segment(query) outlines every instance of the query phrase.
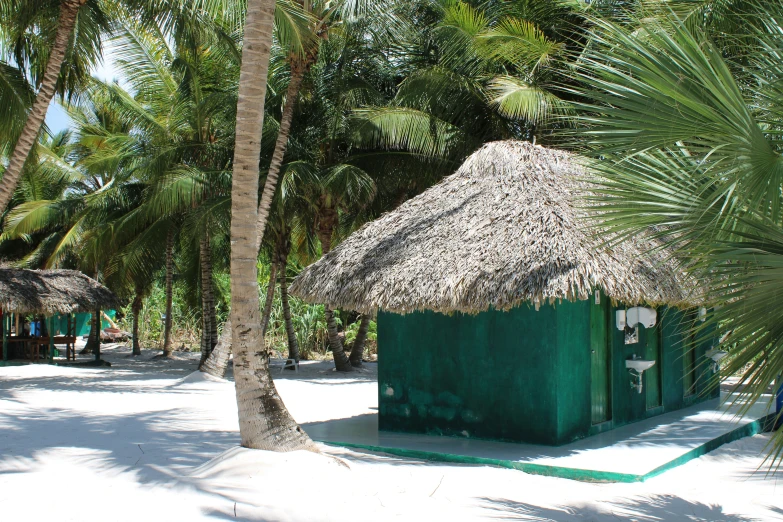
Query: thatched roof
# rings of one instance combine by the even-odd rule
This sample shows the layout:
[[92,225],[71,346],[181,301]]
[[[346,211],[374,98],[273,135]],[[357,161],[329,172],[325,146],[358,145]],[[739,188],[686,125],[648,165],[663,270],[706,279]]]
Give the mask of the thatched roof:
[[614,300],[628,304],[671,305],[691,304],[687,287],[694,288],[675,263],[660,251],[654,255],[646,255],[654,244],[648,239],[637,237],[609,247],[589,234],[576,198],[586,193],[578,179],[586,173],[575,155],[520,142],[490,142],[468,158],[455,174],[352,234],[339,247],[303,271],[292,284],[290,292],[310,302],[371,313],[379,309],[400,313],[426,309],[445,313],[458,312],[475,313],[491,308],[507,310],[524,302],[541,303],[546,301],[586,299],[598,288]]
[[0,307],[4,312],[52,315],[79,312],[90,312],[99,309],[117,308],[117,297],[108,289],[96,281],[77,271],[67,270],[32,270],[0,268]]

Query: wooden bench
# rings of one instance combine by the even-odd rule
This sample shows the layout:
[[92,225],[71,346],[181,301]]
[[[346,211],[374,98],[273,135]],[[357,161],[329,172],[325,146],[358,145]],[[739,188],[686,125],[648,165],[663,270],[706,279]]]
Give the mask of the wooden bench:
[[[28,357],[31,361],[36,362],[40,359],[40,355],[41,347],[47,348],[50,344],[50,337],[38,337],[40,338],[24,339],[29,342],[29,355]],[[54,336],[54,345],[61,344],[66,344],[66,360],[76,360],[76,353],[75,348],[76,336]]]

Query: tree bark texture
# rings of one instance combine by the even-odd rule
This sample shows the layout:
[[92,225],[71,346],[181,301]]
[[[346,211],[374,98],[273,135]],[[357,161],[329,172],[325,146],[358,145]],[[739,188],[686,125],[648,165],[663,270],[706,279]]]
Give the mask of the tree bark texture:
[[137,288],[133,303],[132,304],[133,327],[132,336],[132,355],[136,356],[141,355],[141,352],[139,340],[139,324],[140,316],[143,304],[142,292],[141,288]]
[[167,357],[171,355],[172,303],[173,305],[173,270],[174,266],[173,259],[174,233],[170,230],[167,237],[166,254],[166,268],[165,291],[165,307],[164,334],[163,355]]
[[277,262],[273,260],[270,267],[270,272],[263,312],[261,320],[262,336],[265,337],[268,327],[272,311],[275,289],[277,282],[276,276],[277,272]]
[[[325,306],[325,315],[327,326],[329,346],[333,354],[334,363],[337,370],[344,372],[352,371],[353,369],[349,359],[344,350],[343,344],[339,336],[337,324],[334,312],[329,306]],[[336,209],[328,208],[322,210],[318,225],[318,235],[324,257],[331,251],[331,240],[333,232],[337,224],[338,216]]]
[[0,182],[0,214],[4,211],[11,199],[18,183],[24,165],[37,139],[51,101],[54,96],[64,59],[75,28],[79,10],[85,4],[87,0],[63,0],[61,3],[58,24],[53,45],[42,80],[41,85],[22,131],[9,160],[9,164]]
[[[217,344],[210,354],[206,361],[201,365],[200,370],[214,376],[224,378],[226,374],[231,352],[231,323],[229,318],[224,326],[223,332],[220,336]],[[273,262],[270,268],[270,280],[267,289],[266,300],[261,323],[262,331],[262,337],[265,336],[271,313],[276,283],[277,263]]]
[[257,250],[260,250],[271,205],[278,183],[280,171],[289,139],[291,125],[295,106],[299,93],[306,68],[296,58],[290,61],[291,75],[287,90],[282,112],[279,130],[267,175],[262,196],[259,202],[257,218],[257,233],[258,241]]
[[199,370],[206,373],[219,378],[225,378],[231,353],[231,344],[232,330],[230,317],[224,325],[223,333],[220,336],[217,344],[210,354],[206,361],[200,366]]
[[[284,320],[288,343],[288,358],[287,363],[298,363],[300,356],[298,342],[292,320],[288,293],[287,270],[287,263],[290,252],[290,240],[286,238],[282,240],[278,255],[279,271],[279,281]],[[295,369],[292,367],[286,366],[286,368]]]
[[353,367],[362,367],[362,362],[363,354],[365,347],[366,340],[371,318],[370,314],[363,314],[360,321],[360,326],[349,357],[350,362]]
[[217,320],[215,308],[214,293],[212,276],[211,247],[208,233],[205,233],[200,242],[200,264],[202,307],[202,325],[201,348],[201,358],[200,365],[204,363],[214,348],[217,343]]
[[315,450],[314,444],[289,414],[273,383],[269,367],[268,355],[261,332],[257,264],[259,238],[258,229],[264,230],[269,211],[269,205],[258,206],[259,162],[269,61],[272,41],[275,0],[248,0],[238,98],[235,153],[233,167],[231,210],[231,323],[233,360],[241,441],[243,447],[276,451]]
[[101,357],[100,349],[101,345],[101,310],[99,309],[92,314],[91,321],[91,329],[85,349],[87,353],[93,352],[96,361],[99,361]]

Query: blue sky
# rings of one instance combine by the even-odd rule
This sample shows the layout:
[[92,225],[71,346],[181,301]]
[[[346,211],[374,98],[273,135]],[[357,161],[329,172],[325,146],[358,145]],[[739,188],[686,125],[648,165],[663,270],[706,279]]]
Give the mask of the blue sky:
[[[46,123],[52,133],[56,133],[68,129],[71,125],[71,121],[66,112],[59,104],[56,100],[53,100],[48,110],[46,118]],[[96,68],[92,73],[94,76],[104,81],[112,81],[117,75],[112,63],[111,55],[108,52],[103,63]]]

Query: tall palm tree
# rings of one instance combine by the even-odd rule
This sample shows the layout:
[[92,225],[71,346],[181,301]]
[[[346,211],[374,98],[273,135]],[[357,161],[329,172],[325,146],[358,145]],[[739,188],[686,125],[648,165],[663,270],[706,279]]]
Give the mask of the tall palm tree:
[[[781,42],[783,22],[783,6],[778,2],[746,2],[744,8],[725,17],[690,16],[683,20],[668,13],[664,18],[644,20],[644,31],[594,18],[595,38],[581,58],[579,72],[584,87],[578,92],[592,102],[583,104],[578,141],[594,159],[595,209],[601,226],[622,238],[651,228],[674,248],[687,270],[702,283],[707,305],[715,306],[704,325],[694,325],[694,335],[707,337],[716,327],[728,335],[724,345],[732,357],[721,373],[726,376],[740,372],[738,396],[748,409],[783,372],[783,318],[777,305],[783,256],[783,143],[780,138],[783,127],[783,75]],[[779,458],[783,449],[783,432],[777,432],[773,454]]]
[[259,318],[257,268],[259,221],[264,227],[267,216],[258,213],[259,163],[267,77],[272,39],[275,4],[273,0],[248,0],[237,108],[236,138],[231,199],[231,318],[234,373],[242,447],[281,451],[313,448],[313,443],[289,414],[275,388],[268,366],[269,355],[264,345]]
[[[102,35],[110,32],[110,20],[115,13],[122,11],[122,6],[147,19],[167,15],[179,2],[163,0],[126,0],[120,3],[101,0],[0,0],[0,33],[6,41],[2,47],[17,66],[29,69],[26,74],[38,90],[9,159],[8,165],[0,182],[0,213],[8,205],[27,159],[36,141],[50,104],[56,93],[73,96],[100,58]],[[70,67],[64,68],[66,62]]]
[[[57,27],[52,46],[38,92],[10,159],[9,163],[0,182],[0,211],[4,210],[10,201],[27,158],[37,138],[47,112],[49,105],[55,94],[60,73],[77,20],[78,12],[88,0],[61,0]],[[0,4],[0,13],[4,17],[20,16],[12,11],[20,8],[28,10],[33,7],[27,5],[19,6],[14,2],[7,1]]]

